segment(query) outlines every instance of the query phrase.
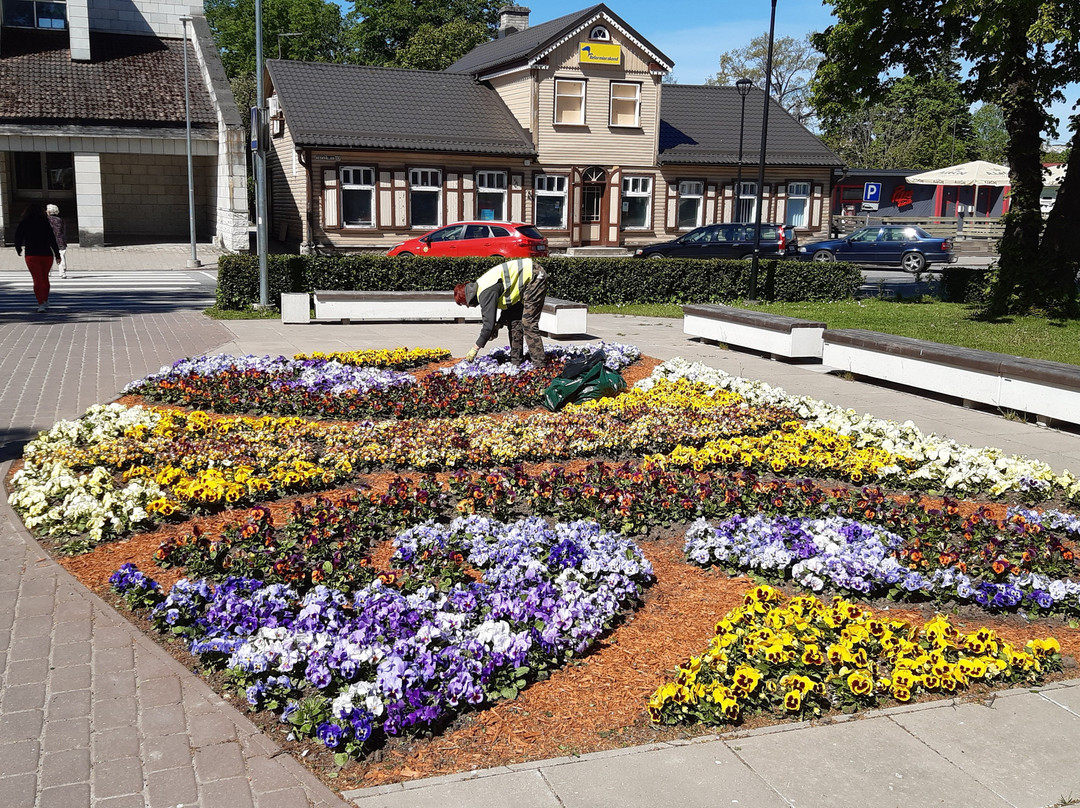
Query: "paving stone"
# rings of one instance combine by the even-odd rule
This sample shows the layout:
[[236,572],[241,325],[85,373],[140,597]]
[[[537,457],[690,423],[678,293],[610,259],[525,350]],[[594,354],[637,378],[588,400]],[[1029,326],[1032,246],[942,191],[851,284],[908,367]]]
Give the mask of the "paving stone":
[[49,664],[47,658],[13,661],[7,663],[7,672],[5,679],[5,686],[15,686],[43,682],[49,674]]
[[142,792],[144,784],[141,762],[137,757],[126,757],[101,760],[96,760],[92,771],[93,789],[95,796],[100,798],[138,793]]
[[147,680],[142,678],[138,684],[138,692],[140,704],[144,709],[161,706],[179,704],[182,696],[182,689],[178,678],[175,674]]
[[125,697],[117,699],[99,699],[94,702],[93,709],[94,730],[101,730],[122,727],[134,727],[138,716],[137,704],[134,698]]
[[90,641],[92,637],[92,622],[88,619],[82,620],[71,620],[57,623],[53,631],[54,648],[58,649],[68,644],[86,642]]
[[139,735],[133,727],[128,726],[94,732],[93,746],[96,759],[107,756],[116,757],[130,757],[137,756],[141,754]]
[[255,802],[258,808],[309,808],[311,803],[305,791],[298,787],[294,787],[257,795]]
[[91,690],[73,690],[55,694],[49,699],[47,715],[49,721],[66,719],[90,715],[91,707]]
[[102,699],[112,699],[136,696],[138,688],[136,675],[134,669],[120,672],[113,672],[96,675],[94,685],[95,695]]
[[90,664],[92,660],[93,647],[89,639],[53,645],[51,663],[54,668],[59,668],[74,665]]
[[53,787],[43,788],[38,797],[37,808],[73,808],[77,806],[90,806],[90,783],[79,783]]
[[54,605],[54,601],[51,595],[47,596],[20,597],[17,604],[15,614],[17,621],[27,618],[38,616],[48,617],[51,621]]
[[41,752],[40,745],[35,738],[14,742],[7,742],[0,744],[0,778],[17,775],[32,774],[37,771]]
[[79,783],[89,783],[90,773],[90,749],[82,748],[46,753],[41,757],[41,787],[57,786]]
[[26,774],[10,777],[0,778],[0,806],[7,808],[30,808],[34,807],[37,787],[37,779],[35,774]]
[[59,751],[76,747],[88,747],[91,743],[90,717],[81,717],[60,721],[49,721],[45,723],[42,741],[42,748],[46,751]]
[[36,682],[36,683],[10,687],[0,690],[0,712],[4,713],[43,708],[45,704],[46,687],[44,682]]
[[151,808],[189,804],[197,804],[199,797],[193,770],[188,767],[146,773],[146,787]]
[[193,754],[188,741],[187,733],[162,736],[151,736],[144,739],[142,760],[147,771],[156,771],[192,765]]
[[49,687],[53,694],[70,690],[83,690],[91,687],[92,679],[92,670],[89,664],[56,669],[49,672]]
[[226,742],[236,740],[237,736],[235,723],[219,713],[204,714],[192,716],[189,712],[189,729],[192,746],[198,748]]
[[95,649],[95,656],[93,663],[95,671],[98,675],[102,675],[119,672],[126,672],[134,669],[134,656],[132,648],[127,647],[99,649],[96,636],[94,641]]
[[247,780],[242,777],[208,781],[200,777],[201,786],[200,791],[201,802],[206,805],[221,806],[228,806],[232,808],[254,808],[255,803]]
[[18,638],[46,638],[51,636],[54,628],[53,614],[46,614],[37,616],[28,617],[20,616],[17,626],[12,625],[13,635]]
[[221,744],[217,744],[196,749],[194,755],[197,776],[203,783],[215,780],[221,780],[234,777],[246,776],[247,772],[243,756],[239,744],[235,742]]
[[0,738],[6,741],[35,740],[41,737],[43,722],[43,711],[34,709],[0,715]]
[[147,804],[142,794],[132,794],[102,799],[98,799],[94,801],[94,808],[146,808]]
[[261,794],[290,788],[296,785],[296,778],[286,769],[281,765],[278,759],[270,760],[264,757],[247,757],[247,768],[252,788],[257,794]]
[[14,662],[42,659],[48,660],[51,647],[51,640],[48,636],[20,638],[14,635],[8,654],[9,659]]
[[147,735],[166,735],[186,731],[186,720],[184,708],[179,704],[167,704],[142,711],[140,721],[143,733]]

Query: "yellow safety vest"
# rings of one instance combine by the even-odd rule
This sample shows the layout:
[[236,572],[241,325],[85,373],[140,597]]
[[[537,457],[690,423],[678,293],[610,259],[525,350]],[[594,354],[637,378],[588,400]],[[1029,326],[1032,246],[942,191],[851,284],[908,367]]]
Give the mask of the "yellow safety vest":
[[531,281],[533,273],[533,260],[529,258],[509,260],[490,269],[477,280],[477,296],[486,289],[501,281],[503,285],[503,291],[498,300],[498,309],[504,309],[522,300],[524,287]]

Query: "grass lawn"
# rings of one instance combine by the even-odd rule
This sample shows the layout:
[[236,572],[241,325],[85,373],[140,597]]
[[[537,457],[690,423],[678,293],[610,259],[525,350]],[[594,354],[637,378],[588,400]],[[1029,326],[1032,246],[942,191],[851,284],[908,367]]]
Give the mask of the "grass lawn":
[[[877,299],[828,303],[784,303],[732,304],[741,307],[822,322],[835,329],[858,328],[971,348],[1080,365],[1080,320],[1050,320],[1036,316],[1010,317],[993,322],[975,320],[975,309],[967,305],[938,302],[899,302]],[[615,313],[661,317],[682,317],[680,304],[632,306],[592,306],[589,310],[598,313]]]

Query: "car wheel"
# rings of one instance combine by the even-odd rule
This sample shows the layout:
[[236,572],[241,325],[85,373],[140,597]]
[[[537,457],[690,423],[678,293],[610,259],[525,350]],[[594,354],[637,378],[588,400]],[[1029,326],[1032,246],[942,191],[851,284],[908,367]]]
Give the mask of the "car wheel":
[[901,268],[905,271],[915,274],[921,272],[925,269],[926,263],[925,256],[917,252],[910,252],[904,254],[901,259]]
[[647,256],[650,259],[663,259],[667,257],[663,254],[659,253],[653,253]]
[[835,262],[836,259],[834,254],[828,250],[818,250],[812,255],[812,260],[816,262]]
[[406,251],[402,251],[404,252],[399,252],[396,257],[413,257],[413,253]]

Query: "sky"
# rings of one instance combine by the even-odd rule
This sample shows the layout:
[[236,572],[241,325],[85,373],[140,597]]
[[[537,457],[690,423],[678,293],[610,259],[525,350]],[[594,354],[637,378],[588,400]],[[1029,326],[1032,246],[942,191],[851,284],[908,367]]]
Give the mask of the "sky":
[[[680,84],[700,84],[717,72],[719,55],[723,52],[745,47],[754,37],[768,32],[771,7],[769,0],[726,0],[710,3],[692,0],[603,0],[616,14],[675,62],[674,75]],[[775,33],[776,38],[788,36],[798,39],[813,31],[822,31],[832,23],[831,6],[822,5],[821,0],[778,0]],[[536,24],[587,8],[593,3],[588,0],[516,0],[531,9],[530,22]],[[1070,102],[1053,106],[1052,111],[1062,122],[1072,104],[1080,94],[1080,86],[1071,84],[1067,91]],[[1061,125],[1056,142],[1067,142],[1069,133]]]

